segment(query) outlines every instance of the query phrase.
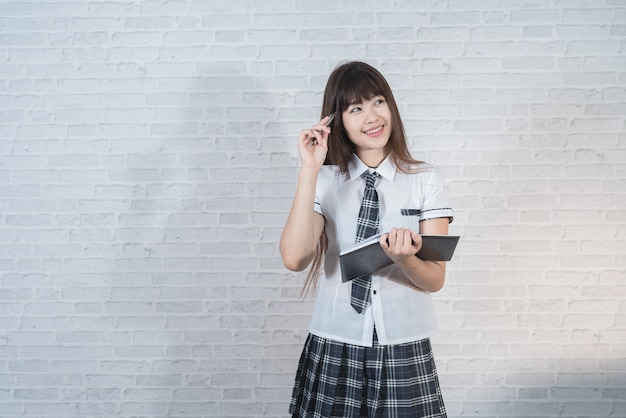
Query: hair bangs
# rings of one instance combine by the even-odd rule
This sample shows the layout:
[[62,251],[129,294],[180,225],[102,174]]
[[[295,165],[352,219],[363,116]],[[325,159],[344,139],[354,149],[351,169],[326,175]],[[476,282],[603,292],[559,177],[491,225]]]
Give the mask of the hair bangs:
[[340,88],[337,94],[337,106],[336,110],[342,112],[347,109],[350,105],[357,103],[361,103],[376,96],[387,96],[383,90],[380,80],[376,80],[371,73],[363,71],[359,69],[354,69],[354,71],[346,73],[339,84]]

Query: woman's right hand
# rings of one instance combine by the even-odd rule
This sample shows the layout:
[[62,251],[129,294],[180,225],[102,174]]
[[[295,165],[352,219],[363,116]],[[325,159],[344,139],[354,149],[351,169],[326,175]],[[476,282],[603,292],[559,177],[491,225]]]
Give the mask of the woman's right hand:
[[331,131],[330,127],[324,125],[329,120],[329,116],[325,116],[320,122],[309,129],[305,129],[301,131],[298,141],[298,149],[303,166],[320,168],[325,161],[328,148],[328,137]]

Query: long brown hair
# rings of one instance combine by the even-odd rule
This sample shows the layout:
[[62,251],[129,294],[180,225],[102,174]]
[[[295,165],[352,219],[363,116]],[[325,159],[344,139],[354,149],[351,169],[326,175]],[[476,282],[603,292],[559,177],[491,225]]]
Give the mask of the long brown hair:
[[[406,173],[415,172],[414,167],[421,162],[413,159],[409,151],[402,121],[392,90],[383,75],[370,65],[363,62],[354,61],[339,65],[330,75],[325,88],[321,114],[321,118],[334,112],[335,116],[331,126],[331,133],[328,139],[328,150],[325,165],[337,165],[341,174],[348,175],[349,165],[354,158],[355,148],[343,127],[342,114],[351,104],[370,99],[375,96],[383,96],[387,102],[391,113],[393,131],[385,148],[385,153],[390,155],[391,159],[399,170]],[[323,229],[313,261],[305,282],[302,293],[306,294],[311,287],[316,285],[322,265],[322,261],[328,245],[328,239]]]

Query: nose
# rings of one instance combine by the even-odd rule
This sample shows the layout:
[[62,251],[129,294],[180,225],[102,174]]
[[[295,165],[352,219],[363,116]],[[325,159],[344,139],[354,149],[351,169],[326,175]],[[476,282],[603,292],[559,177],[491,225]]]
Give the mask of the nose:
[[378,114],[376,110],[373,106],[367,106],[364,111],[365,113],[365,121],[366,123],[370,123],[374,122],[378,120]]

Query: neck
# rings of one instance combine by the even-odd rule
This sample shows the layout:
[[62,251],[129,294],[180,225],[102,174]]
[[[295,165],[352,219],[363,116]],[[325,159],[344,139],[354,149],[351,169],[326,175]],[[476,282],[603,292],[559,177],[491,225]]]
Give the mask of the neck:
[[358,158],[365,164],[371,168],[376,168],[384,161],[388,154],[382,152],[378,152],[378,150],[371,152],[365,152],[357,153]]

